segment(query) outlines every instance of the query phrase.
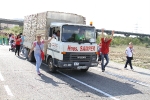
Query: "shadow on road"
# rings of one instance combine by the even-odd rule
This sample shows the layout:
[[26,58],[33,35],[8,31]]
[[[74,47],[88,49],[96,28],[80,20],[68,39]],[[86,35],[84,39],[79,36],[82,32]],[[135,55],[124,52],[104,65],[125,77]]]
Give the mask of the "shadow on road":
[[[142,94],[142,92],[134,88],[132,84],[130,84],[118,81],[114,79],[110,78],[107,77],[105,73],[98,72],[102,74],[97,74],[89,71],[85,73],[80,71],[70,70],[64,70],[60,69],[59,71],[61,71],[61,72],[66,74],[72,77],[89,85],[93,87],[103,91],[111,95],[116,96],[126,95],[139,94],[139,93]],[[49,73],[48,67],[44,65],[42,65],[41,68],[43,70],[57,78],[67,83],[68,86],[77,91],[81,91],[85,93],[87,92],[87,93],[89,92],[95,94],[99,96],[103,96],[106,97],[106,96],[102,94],[97,92],[98,91],[92,90],[93,89],[87,87],[87,86],[82,85],[82,84],[75,81],[57,72],[58,73]],[[56,83],[57,85],[57,83],[53,82],[53,80],[46,76],[43,76],[43,80],[47,80],[49,83],[53,83],[53,84],[57,86]],[[61,84],[62,83],[58,83],[59,84]]]
[[[54,86],[59,86],[59,84],[64,84],[66,83],[57,82],[55,81],[51,78],[47,76],[42,73],[41,72],[40,78],[42,79],[37,79],[35,80],[41,81],[45,83],[48,83],[53,85]],[[53,75],[54,76],[60,75],[58,73],[54,73],[54,74],[49,72],[48,67],[42,64],[40,68],[42,70],[43,70],[49,74]],[[29,62],[35,66],[37,64],[34,62]]]
[[26,60],[26,58],[21,56],[17,56],[19,59]]
[[[138,74],[146,75],[150,76],[150,74],[142,72],[136,71],[134,70],[135,73],[140,73]],[[122,70],[122,69],[110,66],[107,66],[107,67],[118,70]]]
[[150,74],[142,72],[134,71],[135,72],[143,75],[147,75],[150,76]]
[[56,82],[51,78],[46,76],[47,75],[41,74],[40,78],[41,76],[41,79],[35,79],[46,83],[49,83],[53,85],[54,86],[59,86],[57,85],[62,83]]

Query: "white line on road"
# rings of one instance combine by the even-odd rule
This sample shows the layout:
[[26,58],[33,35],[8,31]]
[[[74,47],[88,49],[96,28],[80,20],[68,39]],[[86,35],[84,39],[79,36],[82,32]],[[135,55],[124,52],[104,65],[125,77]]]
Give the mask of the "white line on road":
[[[103,94],[108,97],[115,100],[120,100],[116,98],[109,94],[105,92],[103,92],[103,91],[96,88],[85,83],[74,78],[59,71],[57,69],[57,73],[58,71],[59,73],[64,75],[65,76],[69,78],[82,84],[98,92]],[[48,66],[47,64],[43,63],[42,62],[43,65]]]
[[9,85],[4,85],[4,87],[8,95],[13,96],[12,92],[11,91],[8,86]]
[[82,84],[100,93],[101,93],[106,96],[110,98],[116,100],[120,100],[107,93],[102,91],[103,90],[100,90],[96,88],[85,83],[74,78],[70,76],[59,71],[56,72],[58,72],[69,78]]
[[4,79],[0,71],[0,80],[3,81],[4,81]]
[[129,78],[125,76],[120,75],[110,72],[104,72],[108,74],[116,77],[119,78],[132,82],[146,87],[150,87],[150,84],[145,83],[137,80],[135,79]]

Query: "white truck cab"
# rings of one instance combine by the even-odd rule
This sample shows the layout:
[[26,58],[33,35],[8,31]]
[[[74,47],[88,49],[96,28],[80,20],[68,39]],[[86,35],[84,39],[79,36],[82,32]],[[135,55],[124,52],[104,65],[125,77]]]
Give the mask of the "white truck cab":
[[[91,67],[97,66],[97,47],[96,40],[95,27],[91,26],[84,25],[80,24],[64,23],[51,23],[49,32],[49,36],[50,38],[53,34],[58,35],[57,37],[52,39],[52,40],[48,45],[46,59],[47,57],[47,63],[49,64],[51,71],[55,71],[56,68],[66,68],[77,69],[82,71],[86,71]],[[82,34],[83,38],[78,37],[79,38],[75,38],[78,36],[75,35],[79,35]],[[60,31],[60,33],[56,33],[59,31]]]

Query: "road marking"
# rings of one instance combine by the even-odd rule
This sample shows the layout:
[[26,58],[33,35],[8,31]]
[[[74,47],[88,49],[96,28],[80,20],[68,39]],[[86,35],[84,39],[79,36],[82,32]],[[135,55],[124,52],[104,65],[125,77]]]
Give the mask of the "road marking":
[[114,100],[120,100],[111,95],[105,92],[103,92],[103,91],[96,88],[85,83],[74,78],[70,76],[59,71],[56,71],[63,75],[79,83],[81,83],[81,84],[86,86],[98,92],[103,94],[108,97]]
[[0,80],[3,81],[4,81],[4,79],[0,71]]
[[[106,74],[113,76],[118,78],[123,79],[127,81],[135,83],[146,87],[150,87],[150,84],[137,80],[132,78],[128,78],[128,77],[117,74],[111,72],[105,71]],[[91,68],[98,71],[101,71],[101,69]]]
[[4,85],[4,87],[8,95],[13,96],[13,95],[9,87],[7,86],[9,85]]
[[[68,75],[61,72],[57,70],[57,72],[58,72],[63,75],[77,82],[90,88],[98,92],[103,94],[108,97],[114,100],[120,100],[107,93],[102,91],[103,90],[100,90],[96,88],[85,83],[74,78]],[[42,62],[43,65],[48,66],[47,64],[43,63]]]
[[[114,100],[120,100],[111,95],[103,91],[96,88],[85,83],[74,78],[68,75],[61,72],[57,70],[57,72],[58,72],[63,75],[77,82],[90,88],[98,92],[103,94],[108,97]],[[43,65],[48,66],[47,64],[43,63],[42,62]]]
[[122,79],[135,83],[146,87],[150,87],[150,84],[145,83],[134,79],[123,76],[116,74],[115,74],[111,72],[104,72],[112,76],[114,76],[118,78]]

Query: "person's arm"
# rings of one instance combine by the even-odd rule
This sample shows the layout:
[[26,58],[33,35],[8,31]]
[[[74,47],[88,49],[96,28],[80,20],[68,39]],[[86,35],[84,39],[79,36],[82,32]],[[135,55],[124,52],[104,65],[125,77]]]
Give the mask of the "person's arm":
[[30,50],[28,57],[30,57],[31,54],[34,49],[35,45],[33,42],[33,45],[31,49]]
[[115,30],[112,30],[111,39],[113,39],[114,31]]
[[21,41],[21,38],[17,39],[15,40],[17,41]]
[[128,56],[127,53],[128,51],[126,47],[125,54],[127,56]]
[[53,35],[49,40],[44,40],[44,43],[47,43],[51,41],[54,37]]
[[100,30],[102,31],[102,38],[104,38],[104,29]]

